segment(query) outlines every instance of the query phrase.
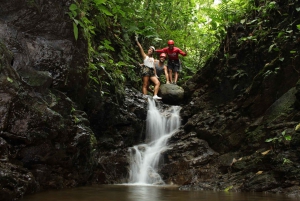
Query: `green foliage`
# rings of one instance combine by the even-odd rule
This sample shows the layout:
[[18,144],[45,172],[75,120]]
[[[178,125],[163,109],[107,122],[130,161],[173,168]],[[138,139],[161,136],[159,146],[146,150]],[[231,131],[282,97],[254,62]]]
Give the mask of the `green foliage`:
[[[175,41],[175,45],[188,53],[188,57],[180,57],[184,66],[179,77],[179,82],[184,82],[197,72],[215,52],[219,47],[220,42],[223,41],[228,27],[232,24],[243,21],[243,23],[254,26],[257,22],[252,20],[248,22],[248,18],[246,14],[250,9],[264,9],[268,11],[276,9],[277,3],[271,2],[264,8],[255,8],[253,0],[224,0],[218,5],[214,4],[214,1],[200,0],[173,0],[157,1],[145,0],[141,1],[123,0],[82,0],[70,5],[68,14],[73,21],[74,36],[77,41],[81,33],[88,40],[90,68],[90,87],[102,94],[109,93],[110,90],[104,90],[104,86],[109,86],[116,85],[113,89],[121,89],[125,82],[129,82],[134,84],[141,83],[133,63],[136,63],[137,48],[132,37],[137,33],[140,37],[140,41],[144,47],[152,45],[158,48],[165,47],[167,40],[172,39]],[[240,43],[250,40],[256,41],[256,36],[242,38]],[[119,61],[124,62],[120,65]]]
[[13,81],[10,77],[7,77],[7,82],[8,80],[11,84]]
[[94,29],[95,27],[93,26],[91,21],[87,18],[85,14],[86,14],[85,7],[79,7],[82,5],[71,4],[69,8],[70,11],[68,13],[69,17],[73,20],[73,30],[75,39],[76,39],[77,41],[79,32],[78,28],[79,24],[83,30],[83,31],[85,38],[89,40],[91,36],[90,35],[90,34],[94,34]]
[[289,164],[293,163],[290,159],[286,158],[283,158],[283,164]]
[[292,138],[291,135],[287,135],[286,132],[286,130],[284,130],[281,134],[281,135],[273,137],[273,138],[266,139],[265,142],[272,142],[274,146],[274,148],[280,144],[280,143],[284,142],[291,141]]

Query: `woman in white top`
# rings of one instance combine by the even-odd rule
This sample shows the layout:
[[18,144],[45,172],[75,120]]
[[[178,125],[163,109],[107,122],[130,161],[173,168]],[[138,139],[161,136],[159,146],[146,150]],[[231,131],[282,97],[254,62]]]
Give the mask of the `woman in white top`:
[[155,50],[156,49],[152,46],[149,47],[147,55],[144,51],[141,45],[136,38],[137,45],[139,46],[142,57],[144,62],[142,68],[142,78],[143,82],[142,91],[144,95],[147,95],[148,91],[149,81],[150,79],[154,84],[153,99],[162,99],[162,98],[157,96],[158,91],[160,86],[160,83],[158,79],[156,74],[156,70],[154,66],[154,61],[153,54]]

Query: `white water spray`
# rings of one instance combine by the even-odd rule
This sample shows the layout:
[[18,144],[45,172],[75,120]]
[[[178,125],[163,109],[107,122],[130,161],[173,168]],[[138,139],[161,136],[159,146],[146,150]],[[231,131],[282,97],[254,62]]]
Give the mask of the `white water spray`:
[[152,99],[148,98],[148,108],[146,126],[146,144],[137,145],[129,149],[130,155],[130,173],[129,183],[142,184],[164,184],[164,182],[161,178],[157,171],[160,159],[160,153],[167,148],[166,144],[168,139],[180,126],[180,118],[179,114],[181,107],[177,106],[171,106],[169,110],[165,111],[162,113],[156,108],[155,101]]

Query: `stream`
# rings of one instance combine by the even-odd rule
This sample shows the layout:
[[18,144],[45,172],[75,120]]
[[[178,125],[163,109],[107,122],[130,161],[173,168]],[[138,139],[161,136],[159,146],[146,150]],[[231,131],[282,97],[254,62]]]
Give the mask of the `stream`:
[[159,174],[159,166],[162,162],[160,156],[162,151],[167,150],[167,141],[177,130],[180,126],[180,119],[179,112],[181,108],[178,106],[172,106],[162,111],[156,107],[156,102],[149,98],[148,101],[148,110],[146,124],[146,139],[144,144],[140,144],[130,148],[128,157],[130,162],[128,183],[116,185],[98,185],[52,191],[43,192],[33,195],[27,195],[21,200],[26,201],[95,201],[99,200],[104,201],[288,201],[297,200],[283,195],[279,195],[262,193],[239,193],[220,191],[191,191],[179,190],[178,186],[167,185],[162,179]]
[[78,188],[44,192],[33,195],[28,195],[23,198],[22,201],[293,201],[297,200],[282,195],[278,195],[262,193],[243,193],[207,191],[182,191],[178,190],[178,187],[172,186],[162,186],[120,185],[100,185],[98,186],[91,186]]

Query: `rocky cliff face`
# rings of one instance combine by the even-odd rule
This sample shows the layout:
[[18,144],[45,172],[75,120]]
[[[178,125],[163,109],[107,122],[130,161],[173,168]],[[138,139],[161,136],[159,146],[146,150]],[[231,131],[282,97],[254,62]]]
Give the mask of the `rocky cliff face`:
[[102,183],[121,183],[128,175],[127,147],[142,141],[145,130],[144,123],[146,117],[147,101],[141,98],[141,93],[134,90],[125,89],[127,96],[118,105],[109,97],[101,99],[94,97],[87,100],[87,93],[86,89],[88,73],[87,58],[87,43],[79,33],[78,41],[74,39],[72,20],[66,14],[72,1],[65,0],[41,1],[23,1],[7,0],[1,2],[0,9],[0,76],[0,187],[0,200],[16,200],[27,194],[49,189],[59,189],[79,186],[93,182]]
[[72,22],[66,13],[71,2],[66,0],[62,1],[51,1],[47,2],[37,1],[1,1],[0,13],[0,36],[1,40],[13,54],[13,58],[11,62],[12,66],[18,73],[24,82],[31,86],[42,89],[49,87],[63,91],[74,100],[82,98],[84,89],[87,81],[87,45],[85,41],[81,39],[75,42],[73,31],[73,27]]
[[78,104],[82,100],[86,83],[87,73],[86,61],[87,57],[85,40],[74,41],[72,24],[66,14],[70,1],[59,0],[46,2],[32,1],[2,1],[0,7],[0,50],[1,54],[0,63],[0,156],[1,160],[0,167],[0,200],[11,200],[19,198],[24,194],[51,188],[59,188],[70,187],[85,184],[92,174],[92,170],[95,165],[92,152],[93,147],[96,142],[85,113],[79,110],[75,100]]
[[[299,58],[298,54],[300,50],[299,41],[300,31],[295,27],[299,22],[298,2],[275,1],[280,6],[266,17],[258,13],[248,20],[256,20],[260,21],[259,25],[239,24],[230,28],[226,38],[215,57],[210,60],[184,87],[186,94],[186,102],[181,111],[184,124],[179,132],[173,136],[170,142],[171,149],[165,153],[165,165],[161,171],[167,180],[174,183],[185,185],[186,188],[223,190],[284,192],[292,194],[298,191],[300,174],[298,169],[299,165],[299,132],[296,126],[300,123],[299,102]],[[284,38],[279,37],[277,33],[282,33]],[[276,45],[278,49],[271,49]]]

